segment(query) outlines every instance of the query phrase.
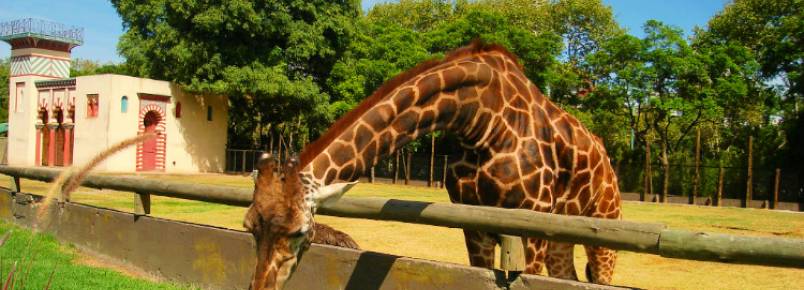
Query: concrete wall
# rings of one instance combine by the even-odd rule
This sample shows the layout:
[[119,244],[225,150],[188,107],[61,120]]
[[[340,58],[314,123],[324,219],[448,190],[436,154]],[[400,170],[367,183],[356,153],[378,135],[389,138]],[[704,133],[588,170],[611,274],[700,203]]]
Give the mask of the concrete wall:
[[[55,206],[50,208],[51,223],[37,221],[35,213],[40,204],[34,196],[18,193],[13,195],[6,191],[0,191],[0,217],[29,227],[35,224],[60,239],[82,248],[115,258],[161,277],[210,289],[247,289],[255,261],[253,238],[244,232],[173,221],[92,207],[68,202],[61,208]],[[314,244],[303,258],[296,272],[286,285],[286,289],[348,289],[352,290],[399,289],[455,289],[470,290],[493,289],[624,289],[529,275],[519,275],[509,281],[502,272],[447,263],[401,257],[372,252],[352,250]]]

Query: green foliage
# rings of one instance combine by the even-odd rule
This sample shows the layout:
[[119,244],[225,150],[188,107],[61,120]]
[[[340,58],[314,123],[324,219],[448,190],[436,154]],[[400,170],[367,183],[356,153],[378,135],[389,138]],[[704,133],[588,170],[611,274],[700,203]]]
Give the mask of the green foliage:
[[10,63],[8,59],[0,59],[0,123],[7,122],[8,118],[8,111],[10,99],[9,98],[9,83],[10,67]]
[[109,63],[102,64],[96,61],[77,58],[72,60],[70,71],[70,76],[74,77],[99,74],[115,74],[135,76],[130,70],[130,69],[125,63],[121,64]]
[[118,47],[135,74],[178,82],[188,91],[205,94],[221,94],[229,96],[231,103],[232,137],[245,136],[242,140],[230,140],[230,145],[252,146],[265,132],[258,132],[255,141],[250,133],[271,124],[279,125],[304,123],[305,127],[319,128],[331,119],[327,109],[327,101],[331,90],[326,81],[334,65],[348,47],[354,33],[353,19],[359,16],[359,3],[355,1],[310,1],[296,0],[257,2],[241,0],[222,3],[207,1],[149,1],[113,0],[113,4],[123,19],[125,30]]
[[[679,29],[654,20],[645,22],[643,39],[625,33],[614,19],[612,9],[599,0],[530,1],[526,0],[407,0],[378,4],[363,16],[356,1],[313,1],[289,0],[257,3],[241,0],[216,5],[206,1],[154,1],[113,0],[127,28],[118,49],[128,59],[122,66],[76,65],[76,72],[122,71],[127,74],[175,81],[195,93],[228,95],[230,99],[230,147],[266,146],[266,135],[300,136],[293,141],[314,139],[333,120],[354,107],[388,79],[424,61],[478,39],[501,44],[518,56],[527,76],[555,102],[580,119],[603,140],[614,162],[642,167],[647,140],[655,146],[653,155],[665,165],[691,162],[695,130],[702,130],[705,163],[743,167],[747,136],[756,137],[757,168],[795,163],[788,156],[801,156],[790,146],[801,142],[802,71],[801,0],[737,0],[710,20],[708,29],[699,29],[688,39]],[[429,151],[430,141],[412,143],[408,149]],[[674,176],[672,182],[689,184],[685,176]],[[447,149],[454,140],[445,138],[438,147]]]
[[790,89],[788,93],[799,98],[804,98],[804,51],[804,3],[800,0],[737,0],[726,6],[724,10],[709,21],[709,29],[702,34],[700,41],[707,44],[712,43],[737,42],[750,49],[756,55],[761,67],[761,71],[764,77],[769,78],[780,77],[786,79],[785,85]]
[[4,221],[0,223],[0,232],[4,235],[10,232],[8,239],[0,248],[3,283],[15,262],[17,263],[16,280],[15,287],[19,287],[24,283],[24,289],[44,289],[52,272],[54,272],[50,289],[193,289],[186,286],[151,282],[139,279],[132,278],[111,270],[86,266],[78,263],[80,254],[75,249],[61,245],[56,239],[49,235],[31,233],[29,230],[18,227]]

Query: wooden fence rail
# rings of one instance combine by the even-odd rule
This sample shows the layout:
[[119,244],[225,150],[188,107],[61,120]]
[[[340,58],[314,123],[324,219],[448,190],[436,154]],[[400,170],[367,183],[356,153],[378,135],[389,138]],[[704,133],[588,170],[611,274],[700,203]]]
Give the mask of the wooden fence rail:
[[[667,229],[665,225],[541,213],[527,210],[496,208],[443,203],[435,203],[373,198],[344,198],[334,204],[320,209],[321,214],[345,217],[395,221],[477,230],[513,235],[537,237],[557,241],[605,246],[609,248],[654,254],[668,257],[698,260],[804,268],[804,240],[767,237],[751,237]],[[252,196],[252,189],[194,184],[127,177],[89,175],[81,185],[88,187],[117,190],[240,206],[249,206]],[[59,170],[0,166],[0,173],[15,177],[50,182],[59,174]]]

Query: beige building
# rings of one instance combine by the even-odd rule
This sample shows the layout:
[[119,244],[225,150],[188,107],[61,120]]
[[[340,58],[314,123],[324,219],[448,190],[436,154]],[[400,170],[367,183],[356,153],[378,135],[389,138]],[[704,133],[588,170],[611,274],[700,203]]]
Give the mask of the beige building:
[[98,170],[120,172],[147,171],[180,172],[220,172],[224,171],[227,134],[228,108],[227,99],[222,96],[199,96],[185,93],[175,84],[164,81],[108,74],[69,78],[70,51],[82,43],[82,29],[60,27],[53,29],[56,24],[41,25],[39,20],[26,19],[0,24],[0,39],[11,44],[11,61],[9,103],[8,164],[20,166],[61,166],[86,163],[99,152],[125,139],[151,131],[157,132],[157,137],[116,154],[98,166]]

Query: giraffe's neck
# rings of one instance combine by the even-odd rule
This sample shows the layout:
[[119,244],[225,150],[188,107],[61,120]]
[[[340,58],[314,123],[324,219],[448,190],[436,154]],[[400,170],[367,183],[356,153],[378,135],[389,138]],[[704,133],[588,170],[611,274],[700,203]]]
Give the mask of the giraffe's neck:
[[346,182],[355,180],[368,168],[376,164],[379,160],[420,136],[440,129],[454,133],[466,149],[485,149],[495,152],[515,150],[517,134],[530,135],[540,128],[534,122],[544,124],[541,120],[533,120],[530,115],[533,108],[543,106],[547,100],[525,76],[515,61],[503,54],[493,51],[469,56],[438,65],[415,76],[397,86],[348,126],[303,168],[302,175],[309,192],[321,186],[336,182]]

